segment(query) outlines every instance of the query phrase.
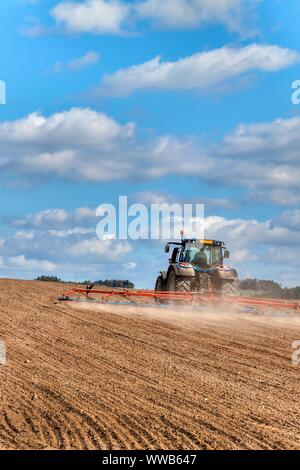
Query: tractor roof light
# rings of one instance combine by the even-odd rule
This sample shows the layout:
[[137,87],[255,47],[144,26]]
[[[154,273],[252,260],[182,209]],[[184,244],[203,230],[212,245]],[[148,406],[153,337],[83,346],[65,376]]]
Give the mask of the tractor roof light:
[[212,240],[199,240],[199,244],[200,243],[204,245],[210,245],[223,247],[225,246],[224,242],[220,241]]

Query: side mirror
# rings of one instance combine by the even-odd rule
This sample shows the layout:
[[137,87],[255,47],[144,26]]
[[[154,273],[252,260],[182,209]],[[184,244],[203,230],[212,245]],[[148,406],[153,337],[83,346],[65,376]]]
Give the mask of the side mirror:
[[224,253],[224,258],[227,259],[230,257],[230,252],[227,250],[225,250]]
[[165,253],[169,253],[170,251],[170,246],[168,243],[165,247]]

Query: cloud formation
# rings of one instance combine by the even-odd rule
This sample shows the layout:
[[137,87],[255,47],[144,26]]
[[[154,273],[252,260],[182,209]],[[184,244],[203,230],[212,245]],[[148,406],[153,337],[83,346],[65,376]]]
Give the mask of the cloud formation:
[[256,8],[260,0],[157,0],[132,1],[128,2],[119,0],[86,0],[81,2],[67,1],[60,2],[50,11],[57,24],[61,26],[66,33],[84,33],[120,35],[128,33],[142,21],[147,21],[157,29],[166,30],[174,29],[183,30],[195,29],[207,24],[220,24],[230,31],[246,36],[252,36],[257,33],[254,25],[256,17]]
[[56,74],[63,72],[65,70],[69,70],[73,72],[77,72],[89,67],[98,63],[100,59],[100,54],[94,51],[90,51],[80,57],[78,57],[65,64],[65,63],[61,62],[57,62],[53,65],[47,68],[47,73],[51,73]]
[[71,212],[64,209],[48,209],[43,211],[31,213],[22,218],[18,217],[5,217],[0,220],[6,224],[16,229],[29,230],[33,229],[36,230],[59,230],[61,231],[71,229],[75,227],[79,227],[83,228],[89,226],[95,226],[97,220],[96,213],[96,208],[84,207],[80,207]]
[[113,74],[104,76],[102,83],[97,92],[113,96],[127,96],[139,90],[183,90],[187,91],[194,90],[202,91],[215,89],[219,85],[253,71],[259,71],[272,73],[294,64],[300,60],[300,56],[297,52],[274,45],[260,44],[252,44],[245,47],[237,47],[227,46],[206,52],[200,52],[173,62],[162,61],[160,55],[145,63],[118,70]]
[[[2,276],[13,273],[19,276],[34,277],[40,274],[54,274],[67,279],[73,279],[76,271],[81,279],[90,279],[128,276],[142,287],[153,285],[156,274],[167,260],[162,259],[164,242],[150,241],[126,241],[98,240],[95,235],[97,220],[92,216],[96,211],[89,207],[82,207],[70,212],[60,208],[29,214],[22,218],[6,219],[13,232],[9,236],[2,238],[0,245],[0,271]],[[299,283],[298,277],[300,262],[297,252],[299,243],[300,229],[298,222],[299,213],[295,210],[294,217],[295,223],[290,224],[289,214],[284,213],[278,219],[261,221],[254,219],[232,218],[209,216],[205,219],[206,237],[224,240],[231,252],[230,264],[236,267],[242,277],[250,275],[255,277],[268,278],[271,267],[274,279],[290,285]],[[144,262],[145,256],[150,257],[148,269],[145,273]],[[151,199],[156,198],[153,193]],[[142,198],[140,193],[137,198]]]
[[220,187],[229,184],[233,187],[241,187],[246,191],[248,199],[270,201],[278,205],[290,205],[299,203],[300,161],[299,157],[300,139],[300,118],[280,119],[267,123],[240,125],[234,130],[226,135],[221,143],[213,145],[200,140],[195,136],[186,138],[167,135],[142,140],[138,137],[133,123],[120,124],[105,114],[88,109],[75,108],[46,117],[38,113],[33,113],[19,120],[0,123],[0,168],[2,181],[16,184],[56,178],[77,181],[102,182],[156,179],[173,175],[197,178],[201,181]]
[[78,71],[82,69],[92,65],[98,63],[100,59],[100,54],[96,52],[92,51],[89,51],[81,57],[76,58],[69,62],[67,65],[68,68],[73,71]]
[[67,33],[83,33],[106,34],[112,34],[116,35],[123,34],[123,24],[126,22],[131,11],[130,5],[117,0],[87,0],[83,2],[60,2],[52,9],[51,14],[58,24],[63,25]]
[[165,0],[162,2],[159,0],[147,0],[137,4],[136,8],[140,18],[147,19],[153,22],[156,27],[162,29],[194,29],[206,24],[213,23],[224,25],[230,31],[246,34],[254,34],[253,23],[256,7],[259,1],[255,0]]
[[22,218],[5,217],[0,221],[10,227],[10,235],[2,238],[0,245],[0,270],[2,276],[13,275],[19,277],[35,277],[42,274],[54,274],[67,279],[73,279],[76,272],[83,278],[95,279],[100,274],[106,275],[113,270],[120,270],[122,275],[122,267],[126,262],[132,250],[130,243],[125,241],[120,242],[111,240],[99,241],[96,236],[96,227],[97,221],[95,209],[82,207],[70,212],[60,208],[29,214]]

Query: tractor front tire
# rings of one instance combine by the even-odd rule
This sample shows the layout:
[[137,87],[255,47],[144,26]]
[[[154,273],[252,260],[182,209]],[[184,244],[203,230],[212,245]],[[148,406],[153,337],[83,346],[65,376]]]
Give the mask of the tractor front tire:
[[155,290],[157,292],[161,292],[165,290],[164,288],[164,284],[162,276],[158,276],[157,281],[156,279]]
[[[161,292],[165,291],[165,283],[162,276],[161,275],[157,278],[155,286],[155,292]],[[158,304],[164,303],[162,302],[164,301],[158,298],[155,298],[155,302]]]

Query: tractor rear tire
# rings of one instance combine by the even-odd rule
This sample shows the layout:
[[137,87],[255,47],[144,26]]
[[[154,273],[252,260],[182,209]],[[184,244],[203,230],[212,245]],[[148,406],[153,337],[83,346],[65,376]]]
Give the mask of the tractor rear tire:
[[176,281],[176,291],[179,292],[191,292],[191,282],[192,282],[191,278],[184,277],[180,276],[178,276]]
[[167,291],[174,292],[191,292],[191,290],[192,278],[188,277],[181,276],[177,276],[174,271],[173,269],[169,274],[167,282]]
[[236,279],[236,281],[225,282],[222,286],[222,295],[224,296],[228,296],[235,297],[239,296],[239,283]]

